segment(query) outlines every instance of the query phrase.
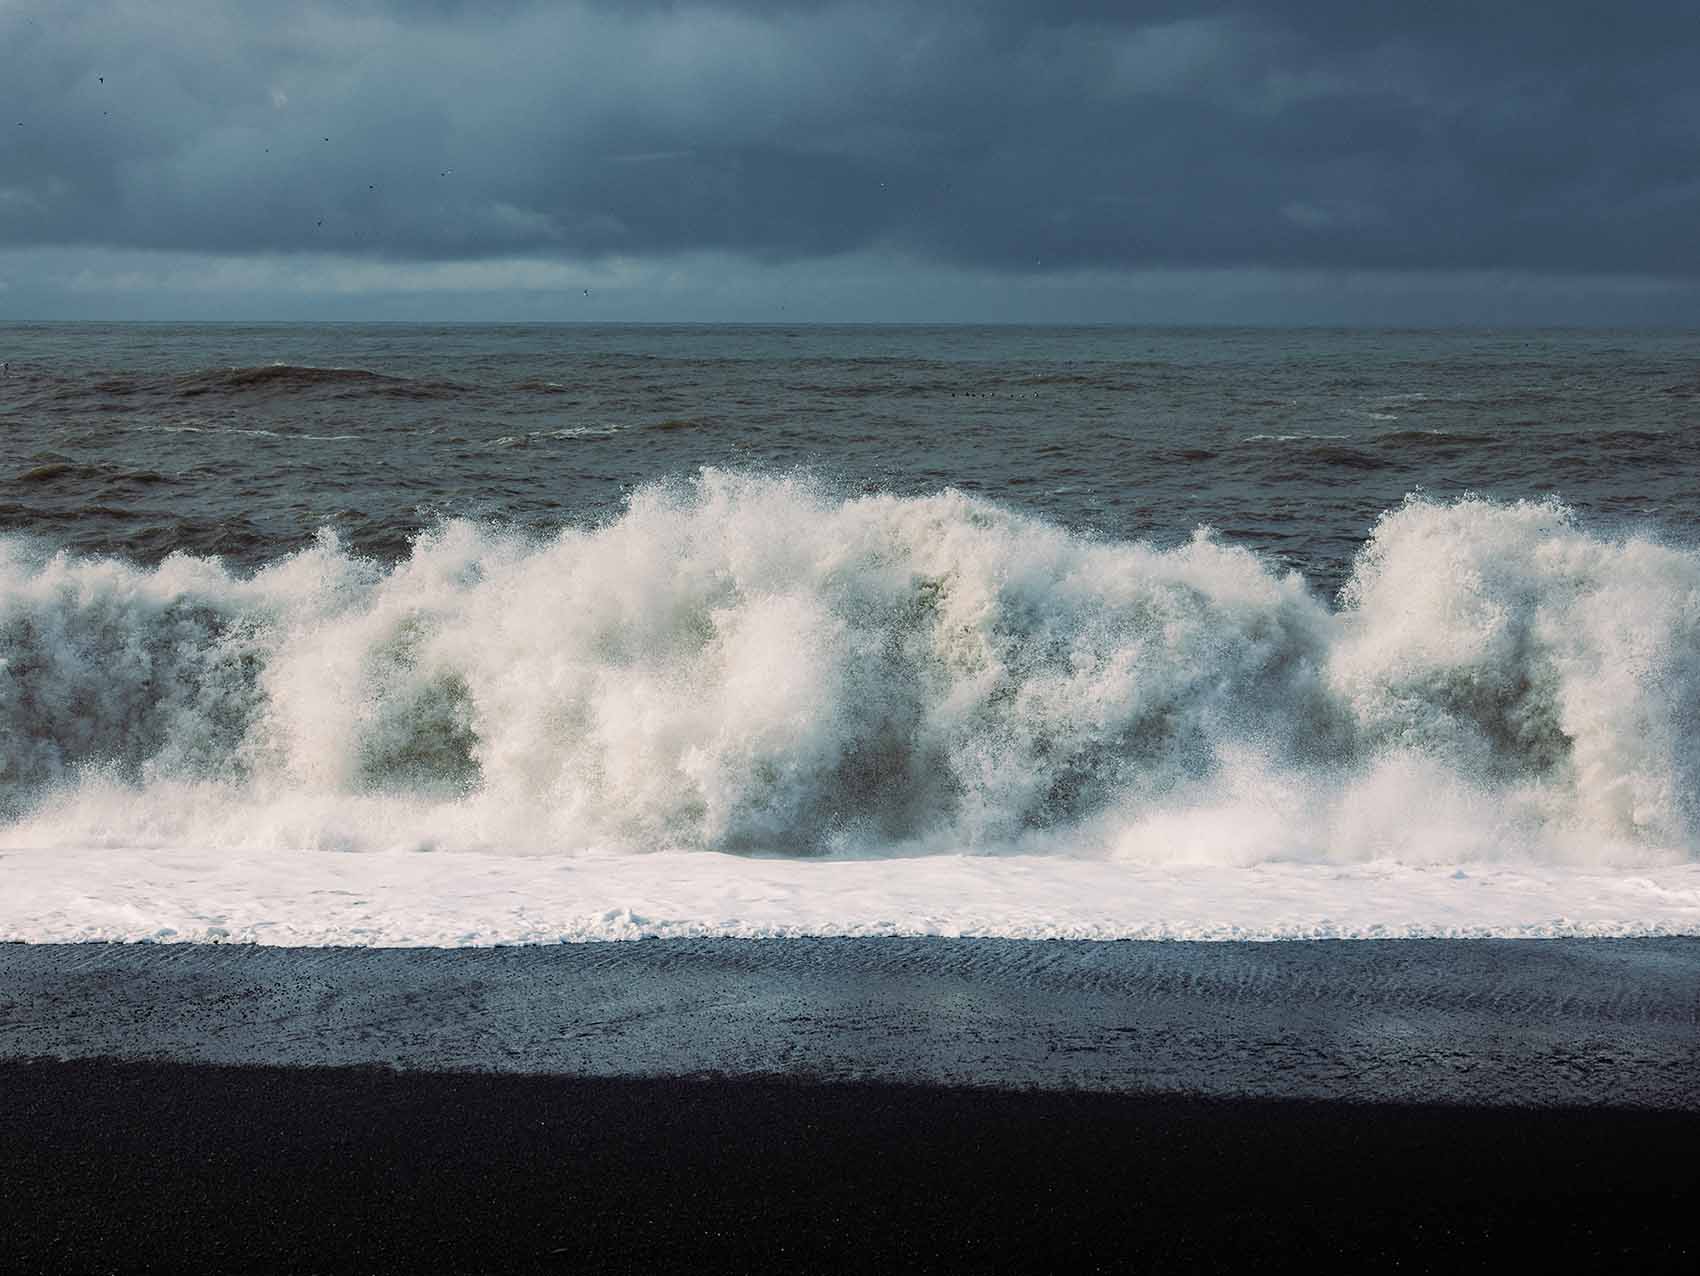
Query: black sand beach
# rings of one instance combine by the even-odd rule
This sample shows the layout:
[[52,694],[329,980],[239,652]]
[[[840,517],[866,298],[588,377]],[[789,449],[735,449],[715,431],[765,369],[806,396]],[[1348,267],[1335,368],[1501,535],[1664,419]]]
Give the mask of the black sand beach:
[[383,1271],[477,1270],[1156,1269],[1290,1262],[1308,1268],[1429,1269],[1519,1260],[1690,1271],[1695,1257],[1693,1159],[1700,1115],[1283,1102],[735,1079],[628,1080],[345,1069],[236,1068],[84,1062],[0,1064],[7,1109],[0,1131],[6,1218],[0,1260],[8,1270]]
[[1031,944],[950,940],[654,942],[493,950],[373,950],[3,945],[0,959],[0,1264],[11,1270],[307,1270],[985,1267],[1167,1268],[1287,1259],[1309,1266],[1433,1266],[1524,1258],[1685,1268],[1695,1261],[1693,1150],[1700,1135],[1700,940],[1466,941],[1275,944]]

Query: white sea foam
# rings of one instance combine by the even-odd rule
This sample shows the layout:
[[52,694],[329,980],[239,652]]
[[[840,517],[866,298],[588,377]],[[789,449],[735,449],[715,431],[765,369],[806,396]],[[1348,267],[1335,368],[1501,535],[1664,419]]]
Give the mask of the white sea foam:
[[1423,869],[1397,863],[1162,866],[1055,856],[918,856],[898,859],[764,858],[705,852],[546,857],[446,851],[428,854],[129,849],[120,854],[94,850],[0,851],[0,941],[234,943],[303,946],[449,947],[696,937],[945,936],[1045,939],[1247,940],[1694,935],[1700,932],[1700,865],[1686,864],[1633,873],[1503,865]]
[[[536,541],[446,522],[393,569],[349,555],[333,538],[245,579],[210,561],[174,555],[156,569],[35,554],[23,539],[0,542],[0,846],[35,849],[5,865],[75,864],[79,891],[117,907],[138,864],[193,863],[174,888],[189,909],[198,881],[274,862],[312,877],[338,858],[278,851],[444,852],[382,862],[547,877],[601,863],[627,901],[644,875],[734,878],[754,862],[724,852],[807,858],[770,871],[824,887],[828,862],[937,897],[898,908],[867,897],[858,920],[711,907],[674,902],[668,925],[785,927],[973,928],[985,933],[1382,933],[1405,926],[1549,934],[1561,913],[1600,927],[1696,927],[1692,889],[1700,795],[1700,554],[1589,532],[1557,504],[1411,501],[1382,517],[1336,609],[1263,562],[1204,533],[1177,549],[1096,541],[960,494],[840,499],[808,480],[705,471],[696,481],[642,488],[617,522]],[[1337,883],[1383,872],[1443,884],[1458,867],[1548,880],[1549,918],[1512,911],[1357,914]],[[1056,891],[1086,893],[1042,923],[982,904],[1015,863],[1052,866]],[[1604,918],[1580,908],[1601,881],[1658,880],[1676,884]],[[1259,888],[1305,881],[1331,917],[1287,910],[1254,925]],[[440,926],[363,921],[382,935],[455,932],[454,905]],[[25,917],[0,905],[0,933],[77,928]],[[589,934],[556,914],[535,933]],[[532,935],[513,917],[478,934]],[[162,928],[146,907],[130,938]]]
[[1317,441],[1341,441],[1351,439],[1353,435],[1336,433],[1301,433],[1281,434],[1257,433],[1245,437],[1244,442],[1284,442]]

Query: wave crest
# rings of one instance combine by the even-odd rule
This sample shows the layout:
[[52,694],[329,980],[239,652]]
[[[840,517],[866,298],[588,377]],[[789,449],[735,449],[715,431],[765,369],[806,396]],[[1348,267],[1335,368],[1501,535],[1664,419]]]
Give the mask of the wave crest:
[[788,853],[920,848],[1089,850],[1143,859],[1464,858],[1510,854],[1643,860],[1687,856],[1700,818],[1700,557],[1689,551],[1590,534],[1559,504],[1413,500],[1381,517],[1336,608],[1206,531],[1173,549],[1087,538],[963,494],[842,499],[809,480],[711,471],[639,490],[617,522],[534,541],[445,522],[392,569],[348,555],[328,532],[313,548],[243,579],[210,560],[176,556],[149,572],[116,561],[28,560],[14,543],[0,557],[1,840],[14,844],[452,845],[541,850],[699,848]]

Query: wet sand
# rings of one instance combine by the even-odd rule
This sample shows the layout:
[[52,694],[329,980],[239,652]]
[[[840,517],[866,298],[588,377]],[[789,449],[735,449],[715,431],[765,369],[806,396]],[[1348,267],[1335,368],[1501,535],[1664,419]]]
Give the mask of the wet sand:
[[24,1270],[614,1269],[796,1267],[1182,1267],[1290,1258],[1310,1266],[1436,1265],[1515,1256],[1689,1267],[1700,1127],[1700,941],[1422,941],[1284,944],[1033,944],[939,940],[661,942],[492,950],[296,950],[228,947],[0,946],[0,1233],[0,1267]]

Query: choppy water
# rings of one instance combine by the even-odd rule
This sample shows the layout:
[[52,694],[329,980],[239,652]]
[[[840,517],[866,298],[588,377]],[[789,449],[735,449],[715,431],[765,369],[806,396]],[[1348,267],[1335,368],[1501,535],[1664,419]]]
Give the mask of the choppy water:
[[398,559],[414,534],[444,517],[484,518],[539,531],[616,515],[632,486],[710,465],[775,470],[808,467],[845,491],[921,495],[951,487],[1107,537],[1172,543],[1202,523],[1307,575],[1324,592],[1337,588],[1375,518],[1417,487],[1443,497],[1471,490],[1509,499],[1556,493],[1598,527],[1645,524],[1685,537],[1697,527],[1691,430],[1700,414],[1700,339],[1685,333],[885,328],[16,325],[0,327],[0,357],[12,365],[0,393],[7,462],[0,469],[0,527],[39,535],[54,545],[153,563],[173,550],[217,555],[251,569],[333,527],[354,552]]
[[[1049,918],[997,922],[934,864],[897,901],[859,881],[854,930],[980,927],[985,933],[1204,933],[1172,922],[1175,909],[1258,911],[1220,875],[1299,863],[1337,872],[1316,913],[1293,912],[1270,933],[1358,933],[1367,871],[1515,863],[1596,874],[1678,873],[1622,918],[1588,915],[1588,933],[1642,933],[1698,924],[1700,893],[1688,879],[1700,840],[1700,338],[1661,333],[1417,333],[877,328],[53,326],[0,329],[0,432],[0,732],[0,846],[202,848],[218,862],[281,848],[613,855],[675,850],[910,860],[954,851],[1069,864]],[[1210,893],[1156,917],[1104,902],[1103,863],[1210,870]],[[646,933],[789,932],[785,909],[727,902],[705,885],[720,914],[664,918]],[[1463,909],[1415,933],[1575,933],[1549,919]],[[508,914],[496,936],[596,932],[577,912],[571,922]],[[182,933],[142,918],[89,933]],[[634,930],[615,898],[602,928]]]

